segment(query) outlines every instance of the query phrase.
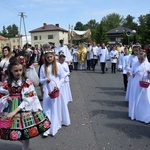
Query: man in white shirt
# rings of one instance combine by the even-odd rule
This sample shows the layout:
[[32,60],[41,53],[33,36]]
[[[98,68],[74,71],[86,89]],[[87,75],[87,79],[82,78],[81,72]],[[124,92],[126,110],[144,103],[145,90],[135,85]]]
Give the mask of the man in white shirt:
[[60,46],[57,47],[55,51],[56,55],[58,55],[60,51],[62,51],[66,57],[66,61],[69,65],[72,61],[72,57],[70,52],[67,46],[65,44],[64,46],[64,41],[62,40],[58,41],[60,42]]

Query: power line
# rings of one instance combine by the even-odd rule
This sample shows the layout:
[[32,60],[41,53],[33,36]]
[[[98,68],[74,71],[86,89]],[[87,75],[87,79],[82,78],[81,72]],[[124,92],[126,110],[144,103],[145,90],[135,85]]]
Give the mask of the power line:
[[4,4],[4,1],[0,0],[1,4],[7,9],[15,14],[18,14],[18,11],[13,8],[10,4],[11,3],[7,4],[9,3],[6,3],[6,0]]
[[26,29],[24,17],[28,17],[27,16],[23,14],[26,12],[20,12],[20,16],[19,14],[20,18],[20,25],[19,38],[21,36],[21,32],[22,22],[23,20],[23,24],[26,38],[26,43],[28,43]]

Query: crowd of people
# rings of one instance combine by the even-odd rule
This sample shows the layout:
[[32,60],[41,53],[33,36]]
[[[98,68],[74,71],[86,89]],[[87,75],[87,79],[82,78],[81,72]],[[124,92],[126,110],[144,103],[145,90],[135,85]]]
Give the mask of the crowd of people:
[[[2,52],[3,56],[0,65],[1,69],[2,67],[1,73],[0,100],[0,138],[6,140],[10,140],[14,141],[19,140],[22,144],[22,150],[29,150],[29,139],[37,136],[42,133],[44,138],[50,136],[48,135],[55,136],[59,129],[63,126],[70,126],[71,122],[68,107],[68,103],[73,101],[70,86],[69,80],[70,72],[69,68],[68,61],[70,55],[64,52],[66,47],[62,45],[57,48],[57,54],[53,49],[49,43],[44,43],[40,55],[38,51],[33,47],[28,47],[27,51],[21,54],[21,50],[11,50],[9,46],[3,47]],[[32,81],[30,77],[26,78],[26,69],[38,64],[39,66],[39,72],[38,72],[42,96],[43,101],[40,103],[38,96]],[[6,120],[12,121],[10,128],[5,128],[4,124]]]
[[[142,49],[140,45],[124,46],[120,42],[119,45],[107,46],[103,42],[101,45],[94,42],[86,44],[82,43],[78,45],[64,45],[63,40],[60,40],[60,45],[56,47],[48,43],[44,43],[41,49],[30,46],[26,49],[14,48],[11,50],[9,46],[2,47],[2,58],[0,62],[0,78],[1,82],[0,91],[0,102],[1,120],[10,119],[14,119],[10,128],[0,128],[0,138],[7,140],[18,140],[22,142],[22,150],[29,150],[29,139],[37,136],[43,132],[43,137],[54,136],[63,125],[68,127],[71,123],[68,107],[69,102],[73,101],[69,80],[71,70],[90,70],[95,71],[95,67],[99,62],[102,75],[108,70],[108,60],[111,64],[111,71],[112,75],[118,71],[122,73],[123,77],[124,90],[126,91],[126,95],[125,99],[129,102],[129,117],[145,123],[150,123],[150,96],[149,92],[150,88],[149,86],[146,87],[142,84],[149,84],[148,80],[150,79],[150,65],[147,53],[150,49],[146,51]],[[37,65],[39,66],[38,75],[42,98],[42,106],[37,95],[34,85],[30,79],[30,77],[26,78],[26,69]]]

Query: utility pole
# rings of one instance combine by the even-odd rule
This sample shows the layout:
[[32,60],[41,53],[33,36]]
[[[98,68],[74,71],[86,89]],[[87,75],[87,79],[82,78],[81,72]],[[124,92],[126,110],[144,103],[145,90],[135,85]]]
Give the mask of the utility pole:
[[25,20],[24,22],[24,17],[28,17],[25,15],[24,16],[24,12],[20,12],[20,16],[19,14],[20,18],[20,32],[19,30],[20,34],[19,32],[19,37],[21,37],[21,29],[22,22],[23,20],[24,29],[26,38],[26,42],[28,46],[27,34],[26,31]]

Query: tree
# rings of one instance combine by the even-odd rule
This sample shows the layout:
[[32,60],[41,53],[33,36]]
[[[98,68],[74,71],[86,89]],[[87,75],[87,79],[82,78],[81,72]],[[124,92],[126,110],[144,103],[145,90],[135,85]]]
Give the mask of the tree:
[[139,25],[141,25],[139,29],[141,33],[140,34],[140,39],[139,39],[141,43],[141,44],[145,46],[145,45],[150,44],[150,35],[149,37],[150,33],[150,27],[149,29],[150,25],[150,14],[146,14],[148,15],[143,16],[143,19],[140,15],[140,19],[141,19],[145,20],[141,23],[144,23]]
[[90,29],[91,31],[91,38],[94,42],[95,38],[95,35],[97,31],[96,31],[98,24],[95,19],[94,20],[90,20],[87,24],[84,25],[85,29],[85,30]]
[[113,13],[108,15],[107,16],[102,18],[102,20],[101,20],[106,28],[106,31],[108,31],[121,25],[122,25],[124,17],[123,19],[123,16],[118,15],[120,14]]
[[14,24],[12,25],[6,26],[8,27],[3,26],[3,31],[2,29],[1,35],[7,37],[16,37],[14,36],[18,35],[19,31],[18,32],[18,27]]
[[106,29],[103,22],[101,21],[99,25],[97,27],[95,37],[96,43],[107,43],[108,41],[107,37],[106,36]]
[[9,37],[16,37],[14,36],[18,35],[19,31],[18,33],[18,27],[14,24],[12,25],[10,25],[6,28],[8,32],[7,35]]
[[7,36],[7,31],[4,25],[3,28],[3,29],[1,33],[2,36]]
[[74,30],[79,30],[80,31],[84,30],[84,26],[81,22],[77,22],[74,28]]
[[136,30],[137,30],[138,24],[137,23],[133,21],[133,20],[136,18],[130,15],[128,15],[124,20],[123,26],[126,27]]

